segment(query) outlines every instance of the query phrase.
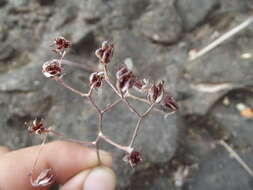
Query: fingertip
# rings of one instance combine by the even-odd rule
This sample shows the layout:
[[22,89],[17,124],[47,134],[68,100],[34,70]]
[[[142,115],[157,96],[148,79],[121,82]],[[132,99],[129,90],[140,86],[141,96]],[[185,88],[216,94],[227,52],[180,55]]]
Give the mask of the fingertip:
[[83,171],[79,173],[73,177],[63,185],[60,189],[61,190],[71,190],[73,189],[78,190],[82,190],[83,188],[83,184],[85,180],[89,174],[91,170],[92,169],[88,169],[88,170]]
[[99,167],[93,168],[90,172],[88,176],[87,176],[83,185],[83,190],[114,190],[116,187],[116,176],[112,169],[107,167],[101,166]]

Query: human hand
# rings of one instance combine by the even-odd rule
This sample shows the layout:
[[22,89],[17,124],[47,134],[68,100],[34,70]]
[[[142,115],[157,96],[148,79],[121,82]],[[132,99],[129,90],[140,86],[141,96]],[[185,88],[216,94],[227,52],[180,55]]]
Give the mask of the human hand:
[[[108,153],[101,151],[101,159],[104,166],[98,166],[96,151],[74,143],[59,141],[57,141],[52,143],[46,144],[41,154],[34,174],[38,176],[43,169],[52,168],[55,176],[55,181],[57,184],[61,184],[60,190],[101,190],[111,190],[115,189],[116,183],[116,178],[114,173],[110,168],[112,164],[111,156]],[[6,147],[0,147],[0,190],[46,190],[50,187],[32,187],[28,175],[31,170],[39,150],[39,146],[34,146],[32,147],[26,148],[10,152]]]

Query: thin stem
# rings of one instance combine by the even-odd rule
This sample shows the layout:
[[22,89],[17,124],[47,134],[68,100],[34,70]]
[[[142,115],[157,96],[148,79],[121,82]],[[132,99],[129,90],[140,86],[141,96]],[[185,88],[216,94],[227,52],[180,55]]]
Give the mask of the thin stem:
[[64,59],[63,59],[61,63],[64,65],[67,65],[76,67],[81,68],[87,71],[93,72],[97,72],[100,70],[94,67],[83,64],[81,64],[74,62]]
[[56,81],[64,87],[73,92],[83,97],[87,97],[88,95],[84,93],[80,92],[80,91],[73,88],[67,84],[66,84],[62,78],[57,78],[59,77],[53,79],[57,80]]
[[95,103],[91,96],[92,95],[88,96],[88,98],[92,105],[99,114],[101,115],[101,111],[97,105]]
[[94,145],[94,142],[85,141],[77,140],[70,138],[66,136],[61,133],[57,132],[54,130],[50,128],[49,130],[48,128],[48,132],[55,136],[63,138],[68,141],[80,144],[87,145]]
[[141,117],[141,114],[133,107],[131,105],[126,98],[123,98],[123,100],[126,104],[130,110],[130,111],[134,113],[139,117]]
[[121,98],[127,105],[130,110],[130,111],[136,113],[140,118],[140,115],[137,110],[136,110],[132,107],[128,101],[121,92],[120,93],[112,83],[109,78],[108,74],[108,70],[106,65],[104,65],[105,80],[107,83],[114,91],[120,98],[121,96]]
[[246,28],[251,24],[253,20],[253,16],[251,16],[242,23],[231,30],[224,34],[207,46],[190,57],[189,60],[193,61],[194,60],[202,56],[216,47],[226,40],[230,38],[242,30]]
[[31,173],[31,179],[33,182],[33,174],[37,165],[37,164],[39,160],[39,158],[43,148],[44,148],[44,146],[47,140],[48,134],[45,134],[45,136],[41,144],[37,155],[34,163],[33,166]]
[[139,119],[133,133],[133,135],[129,144],[129,147],[133,147],[132,146],[137,136],[137,134],[140,128],[142,122],[145,117],[150,113],[153,108],[155,104],[152,104],[147,110]]
[[98,133],[97,140],[96,138],[95,144],[96,148],[96,152],[98,160],[98,164],[100,165],[102,164],[100,155],[99,150],[100,137],[99,134],[102,133],[102,126],[103,114],[101,110],[95,103],[91,96],[92,96],[92,91],[93,93],[94,86],[91,86],[89,93],[88,98],[92,105],[98,113],[99,115]]
[[130,153],[131,149],[127,146],[124,146],[117,143],[112,140],[107,136],[103,135],[103,133],[100,133],[100,137],[106,141],[108,143],[114,146],[119,149],[124,151],[128,153]]
[[122,99],[117,99],[116,101],[110,104],[103,110],[100,112],[104,113],[108,111],[114,107],[116,105],[122,101]]
[[[138,97],[128,92],[126,98],[130,98],[138,101],[143,102],[150,105],[150,102],[146,99]],[[155,107],[153,109],[158,112],[162,114],[165,114],[166,116],[167,118],[167,116],[175,113],[177,111],[172,111],[168,113],[166,113],[166,112]]]
[[236,159],[241,166],[253,177],[253,172],[252,170],[241,158],[232,148],[232,147],[228,145],[225,141],[221,140],[219,142],[220,146],[221,145],[230,153],[232,157]]
[[98,165],[101,165],[102,164],[100,155],[99,151],[100,139],[100,137],[96,142],[96,152],[98,161]]

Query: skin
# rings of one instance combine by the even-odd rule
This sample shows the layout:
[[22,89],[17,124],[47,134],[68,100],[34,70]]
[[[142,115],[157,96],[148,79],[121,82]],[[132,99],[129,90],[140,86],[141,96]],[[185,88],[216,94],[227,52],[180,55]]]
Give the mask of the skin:
[[[41,154],[35,170],[34,177],[37,177],[42,170],[48,168],[52,168],[55,176],[55,183],[62,185],[60,190],[70,189],[89,189],[84,187],[85,180],[91,182],[91,176],[89,179],[89,175],[94,176],[95,174],[107,183],[108,189],[115,189],[116,179],[114,173],[110,168],[112,165],[112,161],[111,157],[108,153],[101,151],[101,158],[103,165],[98,167],[98,163],[96,153],[94,149],[90,149],[81,145],[68,142],[58,141],[51,143],[45,145]],[[39,146],[35,146],[26,148],[15,151],[10,151],[8,148],[0,147],[0,190],[11,190],[15,189],[24,190],[46,190],[50,187],[32,187],[28,175],[32,168],[39,150]],[[110,175],[109,179],[110,183],[108,181],[103,172],[105,171]]]

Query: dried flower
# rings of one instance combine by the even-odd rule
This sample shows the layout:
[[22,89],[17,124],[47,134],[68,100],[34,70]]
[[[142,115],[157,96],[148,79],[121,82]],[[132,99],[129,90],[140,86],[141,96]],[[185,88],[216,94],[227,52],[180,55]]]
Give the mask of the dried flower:
[[89,79],[90,81],[90,86],[92,86],[96,88],[97,88],[101,87],[103,79],[104,79],[104,72],[95,72],[91,74]]
[[142,161],[142,159],[140,153],[136,151],[133,151],[129,154],[125,155],[123,159],[124,161],[129,163],[133,168]]
[[57,37],[54,41],[54,45],[57,47],[54,49],[55,52],[59,52],[63,51],[68,48],[69,48],[71,44],[70,41],[66,40],[64,37],[60,36],[61,37]]
[[164,106],[168,107],[169,108],[174,111],[177,111],[179,109],[178,105],[176,101],[172,96],[167,93],[166,94],[163,99],[163,102]]
[[142,80],[134,80],[133,87],[137,90],[143,93],[146,93],[152,86],[149,81],[150,80],[144,79]]
[[148,98],[151,103],[160,103],[163,98],[164,90],[164,81],[160,81],[156,86],[155,84],[149,89],[148,94]]
[[33,187],[44,187],[49,185],[53,183],[54,179],[53,171],[50,167],[50,169],[46,169],[42,171],[38,177],[37,176],[36,180],[33,181],[32,178],[32,174],[30,174],[31,178],[31,183]]
[[130,71],[127,67],[123,67],[117,71],[116,75],[117,83],[117,87],[120,91],[124,93],[128,91],[128,89],[132,87],[133,86],[135,79],[134,81],[134,76],[131,70]]
[[59,60],[55,59],[54,60],[48,61],[43,64],[42,68],[42,72],[45,76],[49,78],[56,77],[58,78],[62,76],[63,72],[63,69],[61,65]]
[[95,53],[95,54],[99,59],[101,64],[108,64],[111,60],[113,56],[114,45],[113,44],[109,44],[109,42],[108,41],[104,41],[102,44],[101,48],[97,49]]
[[40,120],[36,118],[32,123],[32,124],[28,126],[28,131],[31,133],[39,134],[46,133],[47,131],[44,126],[42,120]]

